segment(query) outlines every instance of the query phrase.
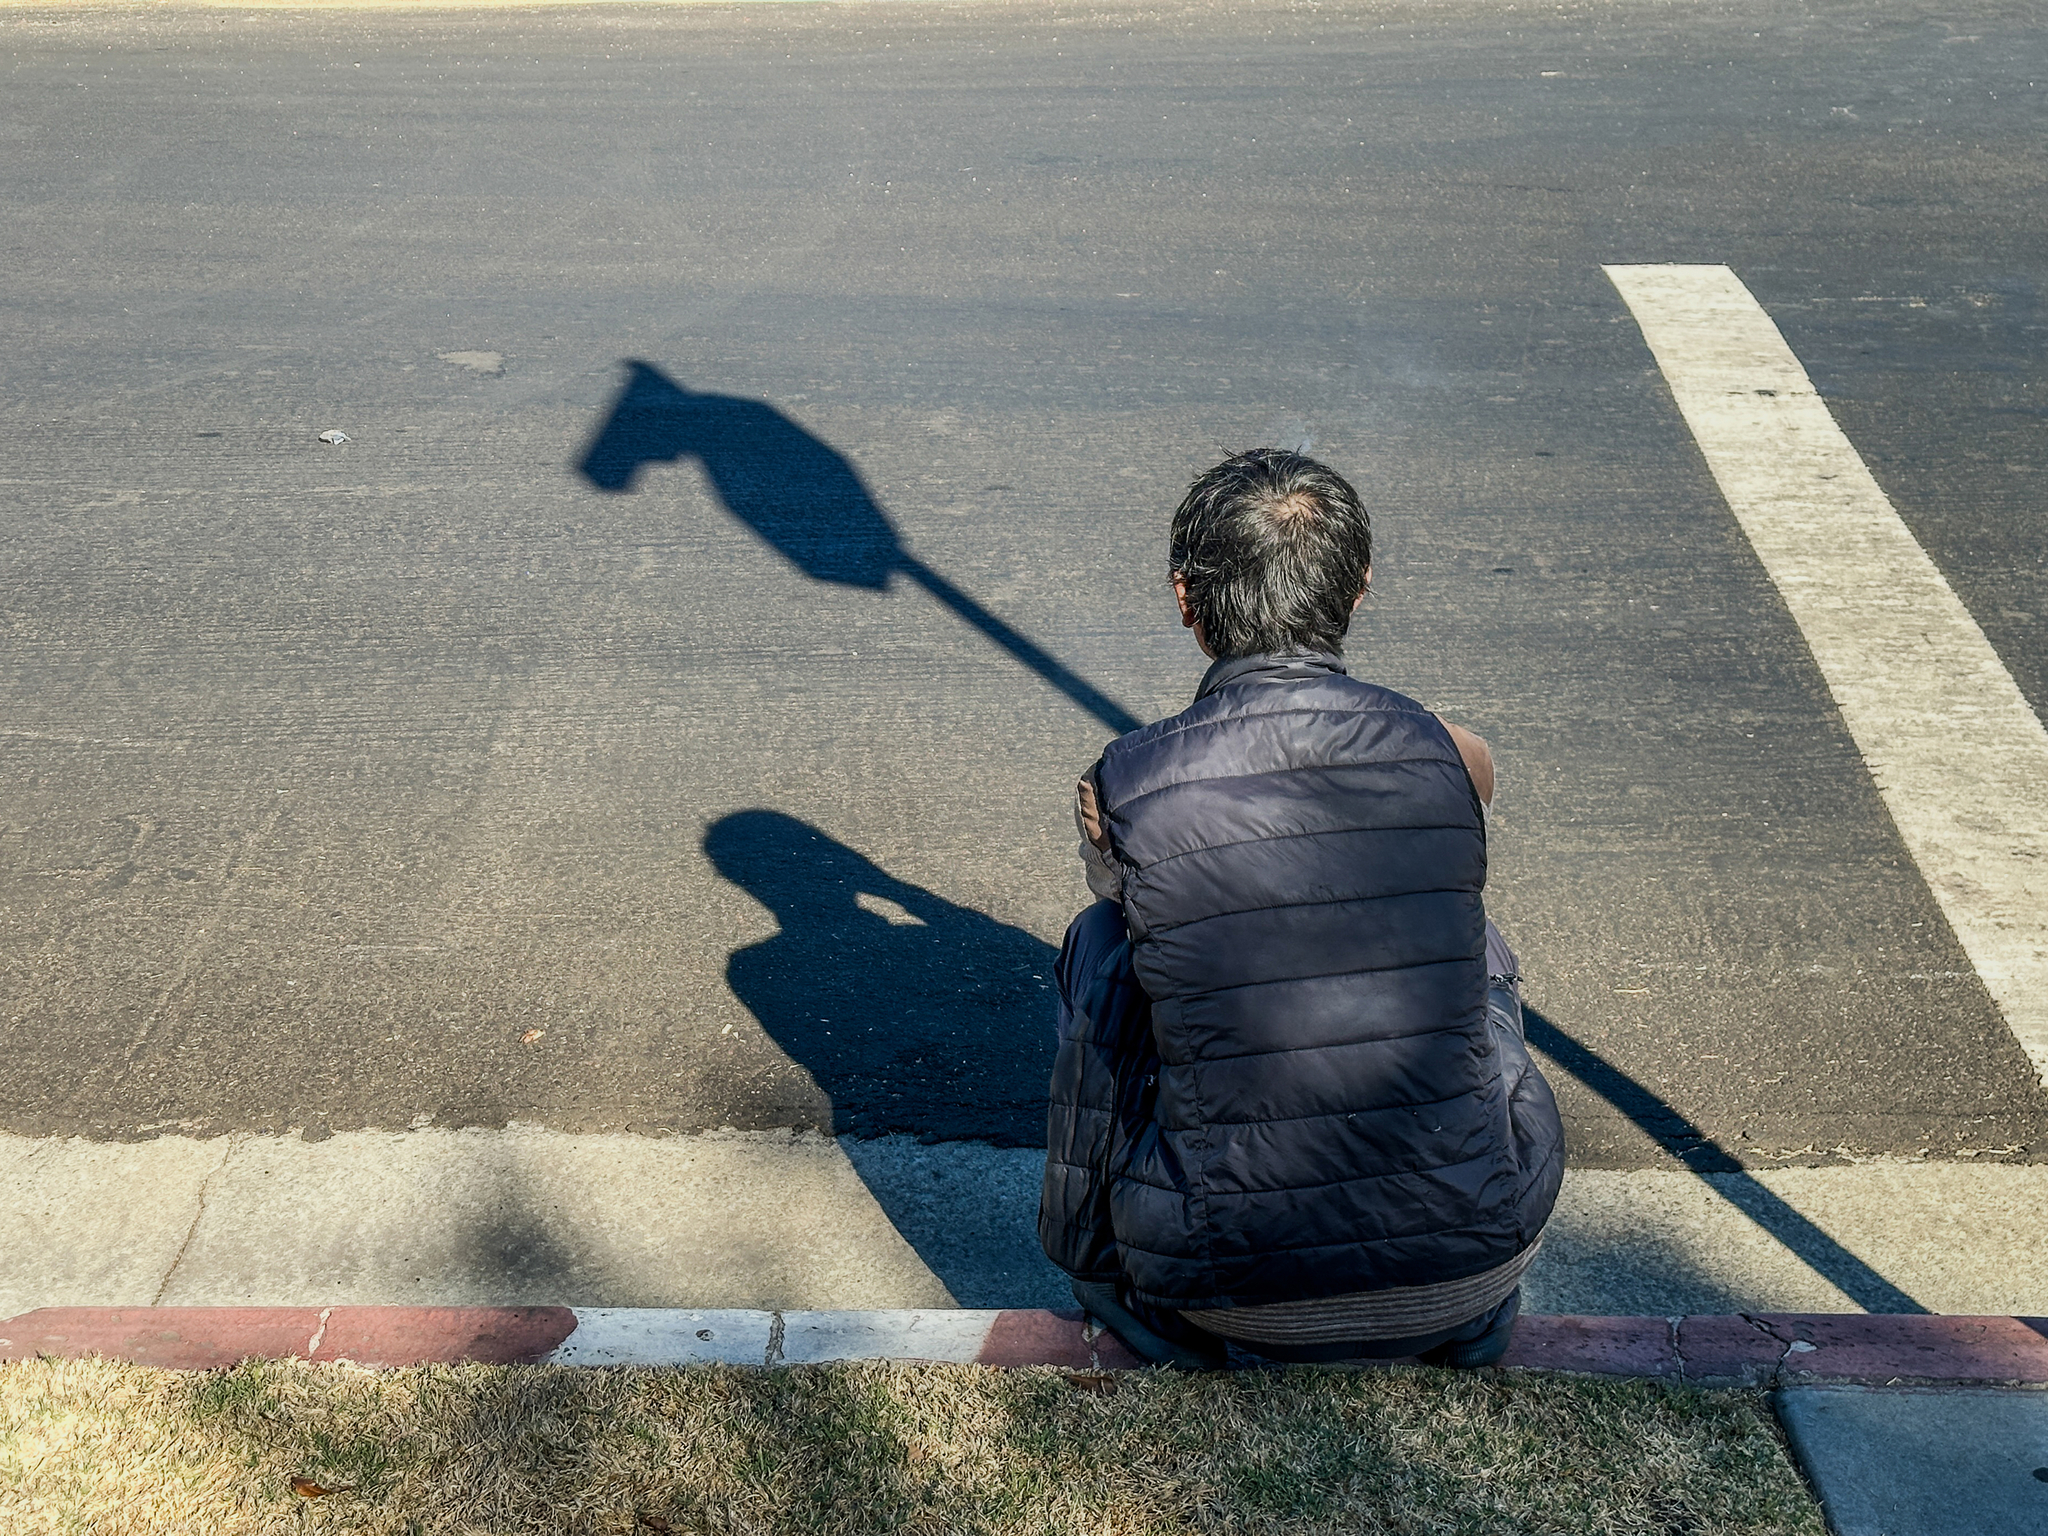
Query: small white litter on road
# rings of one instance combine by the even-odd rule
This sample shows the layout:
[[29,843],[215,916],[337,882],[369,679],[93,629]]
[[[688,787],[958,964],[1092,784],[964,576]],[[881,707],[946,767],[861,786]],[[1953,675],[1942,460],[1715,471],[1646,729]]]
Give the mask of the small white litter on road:
[[338,430],[331,429],[320,434],[318,440],[333,445],[337,445],[353,441],[348,435]]

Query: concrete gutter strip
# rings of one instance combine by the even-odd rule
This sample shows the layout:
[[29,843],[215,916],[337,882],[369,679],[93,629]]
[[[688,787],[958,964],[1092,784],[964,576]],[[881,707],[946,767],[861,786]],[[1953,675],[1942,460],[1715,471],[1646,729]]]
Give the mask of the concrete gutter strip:
[[[672,1366],[715,1363],[767,1366],[853,1360],[940,1361],[1006,1367],[1045,1365],[1083,1370],[1136,1368],[1140,1362],[1073,1311],[993,1310],[802,1311],[395,1306],[308,1308],[44,1308],[0,1323],[0,1360],[101,1355],[167,1368],[207,1369],[252,1357],[393,1366],[435,1362]],[[2048,1387],[2048,1318],[1760,1314],[1678,1318],[1524,1316],[1506,1367],[1784,1389],[1818,1385]]]

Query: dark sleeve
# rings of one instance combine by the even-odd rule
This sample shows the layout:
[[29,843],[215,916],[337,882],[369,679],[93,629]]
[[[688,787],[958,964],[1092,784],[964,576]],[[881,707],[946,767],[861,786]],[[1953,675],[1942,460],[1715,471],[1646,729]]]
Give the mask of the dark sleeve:
[[1520,962],[1490,918],[1486,924],[1486,947],[1489,976],[1488,1017],[1501,1064],[1510,1128],[1523,1182],[1519,1204],[1522,1242],[1533,1242],[1550,1215],[1560,1189],[1564,1163],[1564,1138],[1560,1115],[1551,1087],[1529,1052],[1526,1041],[1524,1009],[1520,993]]
[[1149,1001],[1136,981],[1120,907],[1102,900],[1079,915],[1069,928],[1055,972],[1059,996],[1059,1039],[1050,1090],[1047,1157],[1039,1218],[1040,1243],[1051,1262],[1083,1281],[1114,1281],[1120,1267],[1109,1207],[1109,1159],[1118,1142],[1119,1114],[1133,1101],[1152,1048]]

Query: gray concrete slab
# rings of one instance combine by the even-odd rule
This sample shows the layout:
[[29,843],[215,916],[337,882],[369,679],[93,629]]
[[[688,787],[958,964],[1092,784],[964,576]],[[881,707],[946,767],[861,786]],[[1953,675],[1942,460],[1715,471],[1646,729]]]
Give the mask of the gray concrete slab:
[[[1035,1223],[1042,1153],[972,1144],[739,1133],[664,1138],[519,1128],[342,1133],[321,1140],[243,1135],[202,1142],[170,1136],[132,1145],[0,1137],[0,1317],[48,1305],[167,1304],[259,1305],[545,1303],[597,1308],[919,1309],[1071,1305],[1067,1282],[1038,1252]],[[1866,1309],[1865,1275],[1876,1273],[1906,1307],[1965,1314],[2048,1315],[2048,1167],[1924,1163],[1791,1170],[1704,1178],[1670,1170],[1571,1170],[1524,1295],[1530,1312],[1675,1314]],[[1759,1190],[1806,1226],[1755,1220]]]
[[1066,1279],[1046,1261],[1037,1242],[1036,1217],[1043,1173],[1044,1153],[1033,1149],[998,1149],[975,1143],[927,1143],[901,1136],[862,1141],[848,1136],[840,1143],[853,1167],[897,1229],[962,1306],[988,1308],[1015,1306],[1062,1307],[1073,1304]]
[[185,1250],[201,1212],[204,1190],[232,1152],[234,1139],[160,1138],[144,1143],[97,1143],[80,1138],[43,1140],[0,1135],[0,1315],[13,1315],[55,1296],[90,1297],[93,1305],[154,1305],[162,1299],[165,1282]]
[[1775,1395],[1776,1406],[1798,1460],[1818,1494],[1835,1536],[2038,1536],[2048,1528],[2048,1393],[2037,1391],[1909,1391],[1859,1387],[1789,1389]]
[[[2034,1167],[1876,1161],[1855,1166],[1692,1176],[1659,1171],[1572,1170],[1567,1178],[1541,1252],[1525,1283],[1531,1309],[1553,1313],[1662,1314],[1791,1311],[1921,1310],[1967,1315],[2037,1315],[2048,1305],[2048,1227],[2038,1214],[2048,1206],[2048,1172]],[[1873,1272],[1883,1283],[1877,1296],[1868,1282]],[[1766,1200],[1788,1216],[1779,1220]]]
[[160,1289],[163,1304],[378,1303],[541,1303],[627,1307],[949,1306],[955,1299],[892,1226],[834,1141],[818,1137],[763,1134],[660,1139],[626,1135],[573,1136],[516,1126],[503,1132],[343,1133],[316,1144],[285,1138],[244,1138],[206,1191],[205,1211]]

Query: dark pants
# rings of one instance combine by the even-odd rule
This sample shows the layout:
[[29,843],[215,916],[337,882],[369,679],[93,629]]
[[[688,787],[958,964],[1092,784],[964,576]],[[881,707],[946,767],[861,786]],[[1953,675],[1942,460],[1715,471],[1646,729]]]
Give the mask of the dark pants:
[[[1159,1363],[1189,1364],[1330,1363],[1349,1360],[1422,1358],[1455,1359],[1461,1350],[1497,1353],[1486,1347],[1489,1342],[1503,1343],[1519,1310],[1519,1288],[1495,1308],[1449,1329],[1414,1338],[1342,1341],[1327,1345],[1292,1347],[1270,1344],[1257,1349],[1230,1343],[1190,1322],[1183,1313],[1146,1304],[1119,1283],[1112,1299],[1107,1286],[1076,1285],[1076,1297],[1140,1355]],[[1069,930],[1057,975],[1064,993],[1069,977],[1094,977],[1126,935],[1120,905],[1105,899],[1078,914]],[[1523,1036],[1518,960],[1490,918],[1486,926],[1486,956],[1489,974],[1489,1014],[1496,1030],[1511,1030],[1517,1043]],[[1135,989],[1138,985],[1126,955],[1119,980]],[[1077,1009],[1079,999],[1064,997],[1068,1013]],[[1152,1335],[1149,1339],[1126,1336],[1134,1332]]]

